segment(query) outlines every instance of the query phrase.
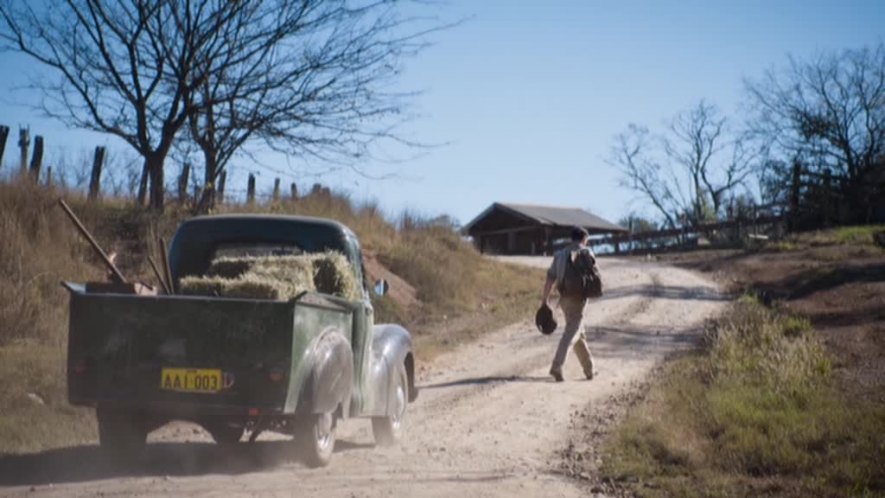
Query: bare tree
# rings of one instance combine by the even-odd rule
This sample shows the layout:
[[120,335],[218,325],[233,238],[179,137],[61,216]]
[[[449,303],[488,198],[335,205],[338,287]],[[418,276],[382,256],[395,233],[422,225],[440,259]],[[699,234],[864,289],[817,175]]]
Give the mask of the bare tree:
[[[853,221],[864,221],[871,196],[876,195],[874,184],[885,180],[882,161],[885,156],[885,45],[879,43],[876,47],[821,54],[808,60],[790,59],[785,68],[768,70],[762,78],[745,82],[754,113],[748,125],[755,137],[767,147],[770,164],[800,164],[806,172],[821,174],[828,170],[840,184]],[[788,184],[787,178],[781,178],[781,184]]]
[[362,138],[382,136],[387,130],[382,118],[402,112],[401,101],[386,93],[384,83],[396,74],[398,56],[418,47],[417,34],[407,35],[402,26],[410,20],[397,17],[393,0],[269,0],[246,2],[207,0],[51,0],[41,3],[0,0],[0,44],[22,52],[51,68],[60,79],[40,79],[32,83],[44,96],[40,109],[69,125],[117,135],[143,157],[144,166],[139,198],[143,201],[146,182],[150,178],[150,206],[162,210],[165,190],[164,162],[184,128],[199,145],[207,162],[206,183],[211,185],[229,160],[247,141],[257,138],[282,151],[304,153],[358,151]]
[[43,100],[39,105],[45,114],[72,126],[112,134],[122,139],[142,156],[144,172],[140,198],[143,203],[145,181],[150,178],[150,205],[162,210],[164,194],[164,162],[177,134],[185,123],[190,112],[188,95],[203,82],[197,71],[193,45],[207,26],[179,13],[176,7],[180,3],[161,0],[134,0],[115,2],[96,0],[56,0],[39,3],[4,0],[0,5],[0,37],[5,47],[21,51],[53,70],[58,79],[46,78],[33,81],[32,86],[42,92]]
[[[264,2],[254,2],[236,12],[216,36],[226,41],[218,50],[199,58],[209,68],[204,85],[193,95],[196,112],[189,117],[190,136],[201,148],[205,165],[205,192],[211,205],[215,182],[229,161],[250,142],[258,142],[288,154],[317,156],[327,160],[363,156],[369,143],[380,138],[398,139],[392,132],[396,123],[387,118],[402,116],[405,95],[384,90],[398,73],[401,56],[414,54],[424,46],[423,35],[439,25],[424,31],[415,29],[418,19],[399,15],[395,4],[388,0],[362,2],[269,0]],[[215,7],[228,10],[227,2]]]
[[663,217],[668,226],[675,227],[683,217],[693,225],[719,217],[727,197],[737,187],[742,184],[751,173],[755,156],[742,139],[730,136],[725,119],[714,105],[701,101],[695,106],[676,115],[662,134],[654,135],[644,126],[630,125],[626,131],[616,136],[609,163],[620,169],[622,185],[637,191],[650,202]]

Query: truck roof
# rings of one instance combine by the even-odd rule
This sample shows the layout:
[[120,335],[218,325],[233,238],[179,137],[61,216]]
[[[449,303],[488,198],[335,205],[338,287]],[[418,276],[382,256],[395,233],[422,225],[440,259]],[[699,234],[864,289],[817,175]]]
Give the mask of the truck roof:
[[224,220],[229,219],[241,220],[245,219],[250,220],[275,220],[311,224],[325,225],[337,228],[347,232],[352,232],[347,226],[335,220],[323,218],[307,216],[268,214],[240,213],[226,213],[228,214],[205,215],[197,216],[189,219],[182,223],[182,224]]

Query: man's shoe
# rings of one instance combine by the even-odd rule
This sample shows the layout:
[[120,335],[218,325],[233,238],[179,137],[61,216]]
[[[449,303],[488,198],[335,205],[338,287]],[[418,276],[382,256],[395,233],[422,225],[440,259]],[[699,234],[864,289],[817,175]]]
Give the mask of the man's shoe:
[[587,380],[593,380],[594,376],[594,374],[592,371],[589,373],[585,373]]
[[556,382],[562,382],[565,380],[564,379],[561,372],[551,369],[549,373],[554,378]]

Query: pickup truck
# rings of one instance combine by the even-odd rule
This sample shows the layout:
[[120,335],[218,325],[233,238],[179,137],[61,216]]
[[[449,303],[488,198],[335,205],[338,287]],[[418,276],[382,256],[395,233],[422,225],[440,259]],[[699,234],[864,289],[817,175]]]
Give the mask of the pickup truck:
[[[261,215],[220,215],[196,217],[183,223],[174,235],[168,255],[173,288],[177,291],[182,277],[204,275],[213,259],[226,250],[255,255],[306,254],[336,251],[345,255],[361,288],[361,299],[352,300],[309,291],[287,301],[171,294],[151,295],[109,291],[91,292],[86,284],[64,283],[71,292],[67,372],[69,401],[75,405],[96,407],[100,446],[115,456],[131,457],[142,452],[148,433],[172,420],[191,421],[204,427],[219,444],[239,443],[248,429],[252,442],[260,432],[268,430],[292,435],[299,454],[310,467],[327,465],[334,449],[337,422],[352,417],[370,418],[376,443],[392,444],[399,438],[407,404],[416,398],[414,353],[409,333],[399,325],[376,325],[359,243],[352,231],[336,221],[306,217]],[[387,285],[380,280],[375,287],[380,293]]]

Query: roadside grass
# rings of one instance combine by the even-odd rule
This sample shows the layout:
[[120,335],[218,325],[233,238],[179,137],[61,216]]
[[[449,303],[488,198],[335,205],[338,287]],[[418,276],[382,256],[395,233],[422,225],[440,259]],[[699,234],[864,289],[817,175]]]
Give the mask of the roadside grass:
[[835,230],[833,235],[836,242],[842,244],[862,244],[867,245],[875,243],[874,234],[881,232],[885,232],[885,225],[881,224],[879,225],[870,225],[858,226],[842,227]]
[[[27,452],[96,440],[93,413],[67,405],[65,381],[65,361],[68,319],[68,295],[59,284],[62,279],[80,282],[106,279],[105,270],[93,252],[55,203],[63,195],[105,250],[118,253],[117,264],[129,279],[155,283],[146,258],[151,254],[158,262],[157,235],[169,240],[178,224],[191,215],[185,208],[171,205],[163,216],[152,215],[121,199],[106,198],[100,203],[88,203],[79,194],[35,186],[26,181],[0,182],[0,453]],[[378,259],[417,290],[419,303],[406,307],[387,296],[374,299],[377,321],[401,323],[413,332],[419,363],[517,319],[530,316],[542,284],[543,272],[485,259],[451,227],[406,214],[397,222],[387,221],[375,204],[358,205],[344,195],[329,193],[288,201],[248,205],[224,204],[218,212],[256,212],[318,216],[339,220],[357,232],[364,249],[374,252]]]
[[783,239],[769,242],[765,245],[765,249],[776,252],[789,252],[816,247],[840,246],[852,246],[869,250],[876,249],[876,234],[885,233],[885,224],[872,225],[849,226],[791,234]]
[[670,362],[663,376],[652,387],[646,400],[633,410],[606,445],[601,475],[630,489],[636,496],[753,496],[766,493],[782,496],[870,496],[885,493],[885,439],[885,408],[870,402],[847,406],[831,381],[829,357],[806,320],[770,310],[749,297],[736,301],[728,312],[708,328],[703,350]]
[[68,446],[87,443],[97,438],[96,425],[92,410],[70,406],[67,401],[64,358],[65,352],[63,345],[20,340],[0,348],[0,449],[0,454],[38,451],[51,446]]

